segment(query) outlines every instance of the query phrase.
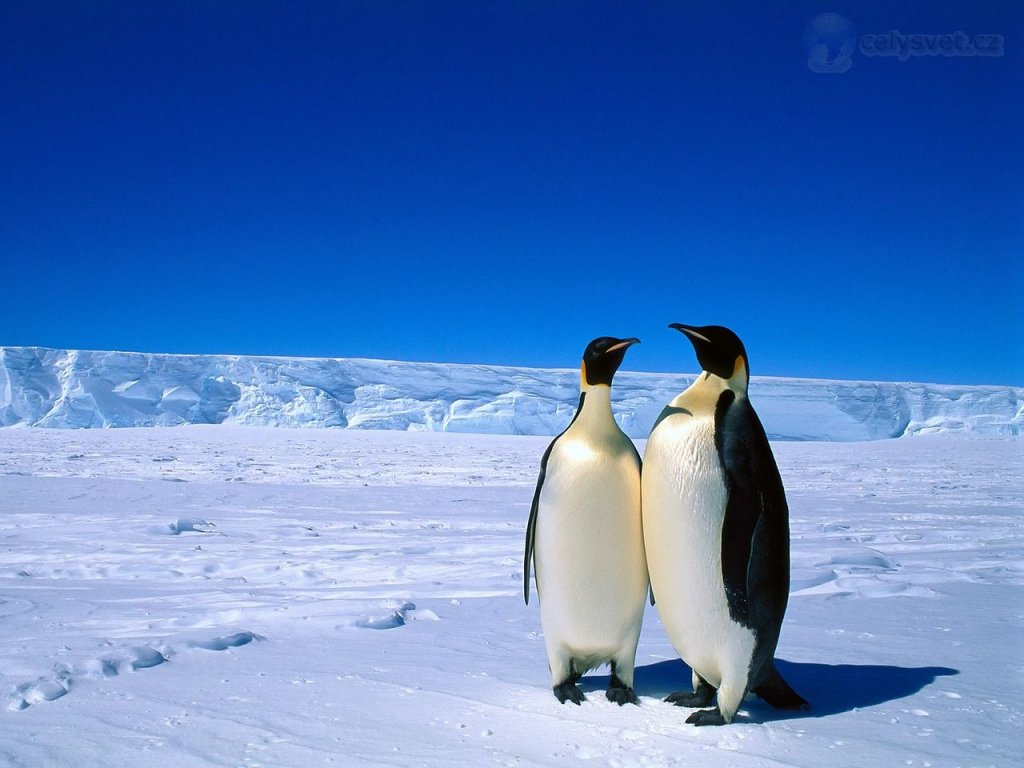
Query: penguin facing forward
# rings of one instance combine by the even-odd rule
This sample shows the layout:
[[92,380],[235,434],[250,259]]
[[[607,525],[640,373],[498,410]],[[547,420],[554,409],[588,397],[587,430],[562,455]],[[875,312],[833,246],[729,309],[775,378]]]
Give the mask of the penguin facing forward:
[[581,369],[581,392],[578,407],[569,427],[552,441],[544,454],[527,528],[524,570],[524,597],[528,605],[531,562],[534,568],[540,611],[554,694],[562,704],[568,700],[578,705],[586,698],[576,682],[586,672],[608,662],[611,666],[611,681],[605,696],[620,705],[639,702],[633,688],[634,663],[649,583],[641,527],[640,458],[632,442],[613,419],[610,400],[612,379],[629,347],[640,340],[602,337],[593,340],[584,351]]
[[661,620],[674,647],[693,672],[693,692],[671,693],[665,701],[688,707],[709,707],[717,694],[717,708],[695,711],[686,721],[696,725],[718,725],[730,723],[747,692],[753,692],[773,706],[786,709],[803,709],[809,706],[782,678],[774,666],[774,655],[788,599],[790,563],[788,509],[781,479],[765,432],[747,397],[749,370],[747,354],[738,336],[725,327],[671,324],[690,339],[703,371],[691,386],[668,403],[653,428],[645,449],[642,485],[644,536],[651,582]]

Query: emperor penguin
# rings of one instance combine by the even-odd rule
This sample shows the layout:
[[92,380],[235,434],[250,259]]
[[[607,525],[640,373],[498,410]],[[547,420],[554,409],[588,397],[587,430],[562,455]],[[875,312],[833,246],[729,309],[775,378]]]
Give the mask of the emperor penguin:
[[685,707],[709,707],[717,694],[717,707],[693,712],[686,721],[699,726],[729,724],[747,693],[751,691],[775,707],[801,710],[809,706],[779,675],[773,660],[788,599],[790,576],[788,508],[781,478],[764,429],[748,398],[749,366],[745,347],[735,333],[724,327],[671,324],[690,339],[703,371],[691,386],[668,403],[654,425],[645,449],[642,485],[643,530],[651,584],[660,617],[671,642],[692,671],[693,692],[671,693],[665,701]]
[[597,337],[587,346],[582,359],[579,404],[569,427],[552,441],[543,456],[527,528],[524,570],[524,599],[529,603],[531,562],[534,568],[543,631],[554,694],[563,705],[567,700],[579,705],[586,698],[576,683],[583,674],[607,662],[611,667],[611,680],[605,696],[620,705],[639,702],[633,688],[635,657],[649,584],[641,525],[640,454],[613,418],[610,399],[612,379],[630,346],[639,342],[636,338]]

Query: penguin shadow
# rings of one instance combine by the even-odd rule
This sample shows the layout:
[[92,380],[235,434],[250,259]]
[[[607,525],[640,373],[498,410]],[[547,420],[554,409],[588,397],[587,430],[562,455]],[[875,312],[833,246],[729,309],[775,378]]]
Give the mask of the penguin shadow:
[[[944,667],[905,667],[885,665],[827,664],[792,662],[776,658],[776,666],[780,674],[812,707],[807,711],[788,711],[776,709],[754,696],[749,696],[742,705],[740,721],[763,722],[825,717],[898,700],[915,694],[942,677],[957,675],[960,670]],[[682,660],[676,659],[637,667],[634,674],[634,688],[639,696],[662,699],[671,692],[691,689],[691,670]],[[590,675],[579,681],[580,688],[587,694],[606,689],[611,679],[608,675]]]

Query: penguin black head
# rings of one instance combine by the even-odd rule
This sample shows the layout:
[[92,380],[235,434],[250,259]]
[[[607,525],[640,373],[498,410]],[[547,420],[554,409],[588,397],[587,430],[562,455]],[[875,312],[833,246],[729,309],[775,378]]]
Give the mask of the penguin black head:
[[582,362],[582,378],[585,384],[592,386],[601,384],[610,386],[614,375],[623,361],[626,350],[632,345],[641,342],[636,338],[598,337],[589,343],[583,355]]
[[749,364],[744,345],[737,335],[729,329],[722,326],[711,325],[707,326],[692,326],[674,323],[668,327],[678,330],[687,336],[693,345],[699,363],[703,370],[727,380],[733,379],[738,373],[742,373],[739,384],[745,388],[749,372]]

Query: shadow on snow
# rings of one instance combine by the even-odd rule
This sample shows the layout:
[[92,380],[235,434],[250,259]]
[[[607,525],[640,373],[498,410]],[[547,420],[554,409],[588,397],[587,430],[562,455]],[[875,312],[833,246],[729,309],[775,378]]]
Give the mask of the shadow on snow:
[[[776,666],[782,676],[812,706],[809,711],[794,712],[775,709],[755,696],[748,697],[741,708],[751,720],[758,722],[830,716],[901,699],[914,694],[935,682],[937,678],[959,674],[959,670],[945,667],[907,667],[880,665],[830,664],[790,662],[777,658]],[[691,689],[691,669],[679,659],[641,666],[635,670],[634,687],[638,695],[662,698],[674,691]],[[581,689],[588,693],[605,690],[610,680],[608,675],[588,675],[579,682]]]

